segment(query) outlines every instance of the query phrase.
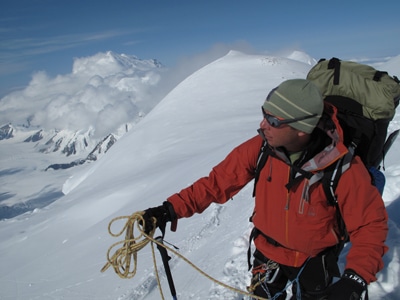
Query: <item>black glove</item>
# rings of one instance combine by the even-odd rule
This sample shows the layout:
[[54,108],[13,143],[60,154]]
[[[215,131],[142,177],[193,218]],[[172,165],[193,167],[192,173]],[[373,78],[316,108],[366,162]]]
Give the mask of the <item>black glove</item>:
[[150,208],[144,211],[143,220],[144,218],[145,226],[143,229],[146,234],[149,234],[153,229],[153,218],[157,219],[156,220],[156,227],[160,228],[164,236],[166,224],[168,222],[172,222],[171,226],[171,230],[174,231],[176,230],[177,217],[173,207],[171,203],[166,200],[161,206]]
[[342,276],[340,280],[339,280],[327,289],[328,300],[357,300],[361,299],[362,293],[367,290],[367,285],[363,278],[361,277],[352,270],[347,268]]

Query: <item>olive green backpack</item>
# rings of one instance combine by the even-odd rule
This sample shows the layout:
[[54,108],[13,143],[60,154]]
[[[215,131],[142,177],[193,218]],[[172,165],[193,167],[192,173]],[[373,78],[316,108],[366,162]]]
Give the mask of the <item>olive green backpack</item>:
[[307,78],[319,87],[325,100],[338,108],[338,118],[344,133],[346,145],[354,144],[355,148],[355,154],[360,156],[367,167],[378,167],[384,157],[384,146],[387,134],[388,126],[395,114],[400,98],[400,87],[399,80],[395,77],[389,76],[387,72],[379,71],[368,65],[358,63],[349,61],[342,61],[336,58],[328,60],[322,59],[308,72]]

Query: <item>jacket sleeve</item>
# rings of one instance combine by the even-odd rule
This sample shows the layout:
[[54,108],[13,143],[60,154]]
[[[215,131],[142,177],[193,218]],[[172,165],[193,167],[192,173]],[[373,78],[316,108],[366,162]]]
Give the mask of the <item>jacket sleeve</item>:
[[190,186],[171,196],[167,199],[173,206],[178,218],[189,217],[196,213],[201,213],[212,203],[224,203],[238,192],[250,181],[254,178],[254,171],[262,141],[261,137],[256,136],[251,139],[238,146],[221,162],[212,169],[209,176],[201,178],[195,182]]
[[388,231],[388,217],[383,200],[376,187],[372,185],[369,173],[359,158],[356,157],[352,164],[350,169],[343,174],[336,189],[339,206],[350,237],[351,247],[346,258],[346,269],[352,269],[364,279],[368,284],[376,279],[376,273],[380,271],[383,267],[383,262],[382,258],[388,249],[385,242]]

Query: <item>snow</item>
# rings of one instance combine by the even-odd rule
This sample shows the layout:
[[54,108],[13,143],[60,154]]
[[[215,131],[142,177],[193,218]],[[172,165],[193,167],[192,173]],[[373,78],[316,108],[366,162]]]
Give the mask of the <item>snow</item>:
[[[150,245],[139,252],[137,273],[133,279],[121,279],[110,269],[103,273],[99,272],[106,262],[106,253],[109,247],[120,239],[111,237],[107,230],[109,222],[116,217],[128,215],[162,203],[170,195],[189,185],[199,177],[204,176],[237,145],[254,136],[261,120],[260,107],[269,91],[283,81],[292,78],[304,78],[311,67],[308,56],[297,54],[290,58],[254,55],[231,51],[225,56],[200,69],[185,79],[174,89],[130,131],[121,138],[99,161],[75,168],[63,185],[64,196],[50,204],[9,219],[2,220],[0,224],[0,299],[120,299],[160,299],[154,272]],[[248,220],[253,208],[252,187],[252,182],[224,206],[213,204],[202,214],[179,220],[177,233],[167,231],[166,240],[179,248],[179,252],[209,275],[231,286],[244,290],[249,281],[247,266],[247,247],[251,225]],[[390,251],[384,256],[385,267],[378,275],[378,281],[369,285],[370,299],[400,299],[399,251],[400,247],[400,161],[398,155],[400,140],[397,140],[387,158],[385,172],[387,183],[383,196],[390,216],[390,229],[387,241]],[[179,299],[242,299],[243,297],[210,281],[178,257],[172,255],[170,263]],[[28,160],[24,153],[14,153],[11,142],[1,149],[1,174],[2,185],[7,184],[7,175],[13,171],[11,162],[3,158],[15,156],[22,168],[23,160]],[[165,298],[169,300],[169,290],[158,253],[156,253]],[[57,181],[58,172],[38,175],[37,180]],[[400,128],[400,117],[397,113],[389,130]],[[24,190],[23,181],[25,170],[20,172],[21,179],[20,188]],[[114,225],[117,232],[123,226],[122,222]],[[340,263],[342,267],[345,258],[341,256]],[[38,158],[37,169],[41,165]]]

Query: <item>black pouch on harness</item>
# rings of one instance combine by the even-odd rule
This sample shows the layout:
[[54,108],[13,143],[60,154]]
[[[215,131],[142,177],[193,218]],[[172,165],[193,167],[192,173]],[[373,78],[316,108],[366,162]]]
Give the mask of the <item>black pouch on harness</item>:
[[333,247],[329,248],[316,256],[310,259],[301,274],[300,279],[300,283],[303,289],[304,289],[309,293],[318,293],[323,291],[331,284],[333,277],[340,277],[340,271],[338,265],[337,266],[338,257],[336,254],[336,249]]

